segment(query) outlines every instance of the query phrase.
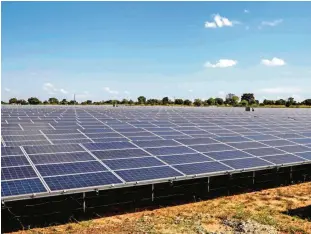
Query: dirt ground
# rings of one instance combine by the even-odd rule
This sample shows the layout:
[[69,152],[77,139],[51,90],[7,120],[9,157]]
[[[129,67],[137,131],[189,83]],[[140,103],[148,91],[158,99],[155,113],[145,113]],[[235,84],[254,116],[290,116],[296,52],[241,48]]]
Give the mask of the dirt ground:
[[239,195],[224,197],[183,205],[158,209],[150,211],[145,211],[114,216],[57,226],[20,231],[16,233],[75,233],[88,234],[111,233],[117,234],[128,233],[164,233],[168,234],[173,233],[184,234],[199,233],[261,233],[311,233],[311,213],[309,209],[306,217],[302,218],[298,216],[291,216],[286,212],[289,210],[311,206],[311,182],[301,184]]

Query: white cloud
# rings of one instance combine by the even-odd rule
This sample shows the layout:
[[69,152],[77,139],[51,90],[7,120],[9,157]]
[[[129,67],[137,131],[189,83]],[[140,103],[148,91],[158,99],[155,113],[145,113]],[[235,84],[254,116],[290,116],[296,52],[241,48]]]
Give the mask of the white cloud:
[[232,67],[236,65],[237,65],[237,61],[236,60],[226,59],[219,59],[217,63],[213,64],[209,62],[206,62],[204,66],[210,68],[221,68]]
[[302,92],[302,89],[298,87],[277,87],[273,88],[265,88],[258,90],[259,93],[274,94],[287,94],[298,93]]
[[130,92],[128,91],[124,91],[125,94],[130,94]]
[[261,65],[262,64],[266,66],[284,66],[286,64],[284,60],[276,57],[275,57],[270,60],[266,59],[262,59],[261,61]]
[[219,14],[215,14],[213,18],[214,21],[208,22],[210,21],[206,21],[205,24],[205,28],[214,28],[231,27],[236,24],[240,24],[239,23],[238,21],[230,21],[228,18],[220,16]]
[[3,89],[7,92],[11,92],[11,89],[7,88]]
[[246,14],[251,12],[247,9],[244,9],[244,13],[246,13]]
[[267,26],[274,27],[282,23],[283,21],[283,19],[276,19],[278,20],[270,21],[263,21],[261,22],[261,26]]
[[104,87],[104,90],[109,93],[112,94],[118,94],[119,92],[115,90],[111,90],[110,87]]
[[68,92],[62,88],[61,89],[57,89],[53,84],[49,83],[45,83],[43,86],[43,90],[47,91],[48,93],[49,94],[54,95],[58,93],[67,94]]
[[188,92],[193,92],[193,90],[191,89],[189,89]]

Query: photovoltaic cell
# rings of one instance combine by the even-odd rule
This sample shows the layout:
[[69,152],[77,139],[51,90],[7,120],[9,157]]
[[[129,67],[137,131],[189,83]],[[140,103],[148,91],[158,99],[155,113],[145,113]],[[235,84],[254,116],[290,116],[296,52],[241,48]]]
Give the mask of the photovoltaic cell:
[[222,172],[231,171],[232,169],[218,162],[205,162],[201,163],[197,163],[180,165],[178,165],[173,166],[180,171],[187,175],[192,175],[209,173],[218,172]]
[[273,166],[273,164],[265,161],[261,159],[257,158],[246,158],[242,159],[238,159],[228,160],[221,161],[224,163],[229,166],[234,168],[235,169],[246,169],[258,167],[264,167]]
[[1,166],[2,168],[5,167],[18,166],[29,165],[29,163],[26,157],[22,155],[23,156],[11,156],[1,157]]
[[19,195],[23,195],[37,193],[46,192],[46,189],[38,178],[33,179],[14,180],[10,181],[2,181],[1,184],[1,196],[3,197]]
[[103,161],[107,166],[113,170],[126,169],[132,168],[151,167],[155,166],[166,165],[154,157],[143,157],[141,158],[135,158],[125,159],[107,160],[103,160]]
[[93,143],[83,144],[87,149],[91,151],[96,150],[108,150],[115,149],[136,148],[138,148],[129,142],[109,142],[107,143]]
[[261,141],[261,143],[271,146],[282,146],[291,145],[295,145],[295,143],[285,140],[270,140],[268,141]]
[[293,146],[289,146],[277,147],[278,149],[283,150],[290,153],[294,153],[303,152],[310,151],[311,149],[311,148],[305,146],[299,145],[295,145]]
[[100,172],[98,173],[88,173],[73,175],[69,175],[53,177],[45,177],[44,179],[47,184],[52,191],[62,190],[67,189],[75,189],[80,188],[97,187],[107,185],[123,183],[117,177],[110,172]]
[[208,145],[197,145],[189,146],[192,148],[200,152],[206,153],[204,152],[219,151],[229,150],[233,150],[235,149],[225,144],[210,144]]
[[36,146],[25,146],[24,148],[28,155],[29,154],[36,154],[49,153],[53,153],[72,152],[86,151],[79,145],[77,144],[68,144],[66,145],[54,145]]
[[241,149],[259,148],[267,147],[267,146],[258,142],[243,142],[239,143],[228,143],[228,145],[229,145],[236,148]]
[[156,167],[137,169],[132,169],[128,170],[116,171],[117,174],[123,179],[128,182],[132,182],[148,180],[161,179],[167,178],[168,179],[175,177],[182,176],[182,174],[168,166],[165,166],[161,167]]
[[180,145],[180,144],[172,140],[155,140],[151,141],[138,141],[132,142],[136,145],[142,148],[152,147],[156,147],[171,146],[175,146]]
[[213,161],[213,159],[202,154],[196,153],[192,154],[183,154],[177,155],[159,156],[159,157],[161,160],[171,165],[176,164],[180,164],[191,163],[209,161]]
[[120,150],[102,151],[93,151],[92,154],[94,154],[97,158],[102,159],[112,159],[125,158],[138,157],[142,157],[151,156],[148,153],[140,149],[126,149],[124,150]]
[[311,138],[302,138],[298,139],[290,139],[291,141],[296,143],[305,145],[310,144],[311,144]]
[[35,172],[31,166],[22,166],[18,167],[5,167],[1,168],[1,180],[10,180],[28,178],[37,177],[36,173]]
[[256,156],[264,156],[269,155],[284,154],[284,152],[275,148],[272,148],[268,147],[266,148],[252,149],[248,149],[242,150]]
[[63,153],[49,154],[29,155],[30,158],[34,164],[46,164],[55,163],[68,162],[83,161],[96,160],[87,152],[74,152],[70,153]]
[[206,144],[219,143],[211,138],[193,138],[191,139],[178,139],[177,141],[185,145],[195,145]]
[[174,147],[169,147],[151,148],[145,148],[145,150],[152,154],[157,156],[158,155],[165,155],[178,154],[195,153],[197,153],[196,152],[184,146],[172,146]]
[[218,141],[226,143],[231,142],[231,143],[236,142],[241,142],[250,141],[250,140],[244,137],[240,136],[230,136],[226,137],[214,137],[212,138]]
[[17,155],[23,155],[23,154],[22,150],[18,147],[1,147],[1,156]]
[[206,153],[204,154],[216,160],[234,159],[235,158],[243,158],[252,157],[252,156],[244,152],[236,150],[224,151],[212,152]]
[[36,166],[38,170],[42,176],[51,176],[69,174],[81,173],[92,172],[103,171],[107,171],[107,169],[97,161],[90,161],[88,162],[82,162],[70,163],[56,164],[42,165],[38,165]]
[[294,154],[296,155],[304,158],[310,161],[311,161],[311,150],[310,152],[296,153]]
[[253,140],[259,141],[264,140],[270,140],[279,139],[276,137],[271,135],[267,135],[264,134],[260,135],[246,135],[244,136]]
[[271,156],[261,157],[264,159],[268,161],[279,165],[280,164],[296,163],[305,161],[307,161],[303,159],[293,155],[289,154],[282,154],[284,155],[279,155]]

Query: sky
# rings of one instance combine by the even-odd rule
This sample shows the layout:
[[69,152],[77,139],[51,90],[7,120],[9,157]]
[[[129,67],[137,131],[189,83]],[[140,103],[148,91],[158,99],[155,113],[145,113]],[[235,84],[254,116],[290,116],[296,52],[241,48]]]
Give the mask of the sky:
[[239,96],[245,92],[252,92],[258,100],[286,98],[291,96],[300,101],[311,97],[311,15],[309,11],[311,2],[1,2],[1,98],[5,101],[12,97],[24,99],[34,96],[44,101],[51,97],[73,99],[74,93],[78,101],[89,99],[95,101],[126,98],[136,100],[138,96],[142,95],[148,98],[161,98],[167,96],[171,98],[206,99],[210,97],[224,97],[228,93],[233,93]]

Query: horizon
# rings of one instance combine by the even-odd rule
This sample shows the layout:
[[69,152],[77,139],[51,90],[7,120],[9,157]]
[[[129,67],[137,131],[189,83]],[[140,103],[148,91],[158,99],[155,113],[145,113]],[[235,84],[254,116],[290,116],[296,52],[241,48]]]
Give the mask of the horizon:
[[1,80],[2,102],[14,97],[26,100],[30,97],[37,97],[42,101],[53,98],[72,100],[75,93],[77,102],[88,100],[99,101],[127,98],[136,101],[139,96],[161,99],[164,97],[194,100],[198,98],[205,100],[211,97],[225,98],[226,94],[232,93],[240,97],[244,93],[253,93],[259,101],[293,98],[299,102],[310,98],[311,76],[311,59],[309,54],[311,50],[311,29],[308,24],[311,19],[309,12],[311,2],[2,2],[2,63]]

